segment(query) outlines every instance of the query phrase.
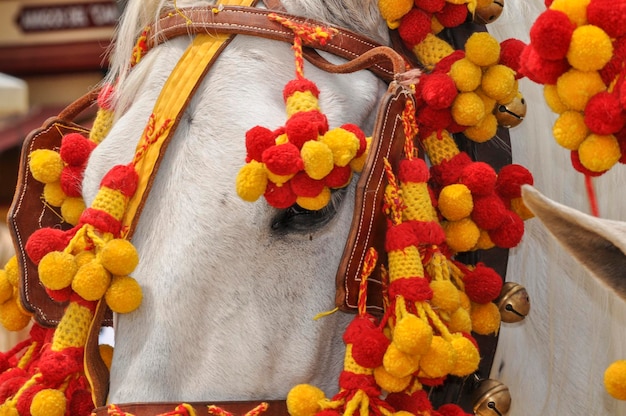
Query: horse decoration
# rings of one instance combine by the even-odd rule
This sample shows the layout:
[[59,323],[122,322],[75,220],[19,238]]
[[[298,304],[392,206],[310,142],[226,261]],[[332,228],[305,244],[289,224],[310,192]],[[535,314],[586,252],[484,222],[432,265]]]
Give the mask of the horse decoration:
[[[445,38],[472,15],[481,23],[491,20],[494,2],[412,1],[349,2],[329,11],[308,1],[283,1],[286,10],[307,14],[303,19],[284,12],[283,6],[268,2],[269,11],[234,1],[199,8],[200,2],[130,2],[119,30],[109,82],[98,94],[99,113],[91,130],[54,120],[31,136],[11,216],[19,254],[1,272],[3,291],[0,319],[7,329],[20,329],[32,322],[31,339],[6,352],[0,377],[1,411],[8,415],[87,415],[106,398],[106,370],[111,369],[107,414],[139,414],[140,406],[118,406],[114,403],[169,401],[163,414],[200,414],[207,411],[227,415],[233,400],[245,400],[250,414],[287,411],[294,416],[356,414],[464,415],[466,410],[450,401],[432,403],[439,391],[455,382],[486,378],[477,342],[498,332],[502,316],[520,320],[508,301],[512,293],[526,297],[521,287],[503,284],[500,274],[480,261],[460,262],[465,253],[514,248],[523,239],[523,221],[531,216],[521,197],[521,186],[533,184],[532,174],[520,165],[493,166],[473,159],[456,142],[464,137],[482,145],[525,117],[518,83],[522,67],[517,58],[526,46],[513,38],[501,43],[484,31],[472,33],[457,51]],[[509,401],[493,402],[506,388],[484,379],[473,410],[479,414],[506,414]],[[117,315],[115,351],[93,342],[108,307]],[[41,204],[37,226],[28,236],[21,233],[26,203],[36,186]],[[322,314],[317,322],[310,318],[329,308],[336,287],[319,282],[339,267],[337,307],[355,310],[356,315]],[[28,301],[36,289],[45,292],[48,304],[63,308],[56,327],[42,319],[43,308]],[[245,116],[216,112],[218,107],[239,109],[261,91],[272,97]],[[391,44],[384,23],[415,57],[403,59],[380,43]],[[269,41],[278,38],[294,42],[296,79],[286,69],[290,50]],[[390,82],[389,88],[367,71],[340,74],[367,66]],[[235,20],[241,15],[258,22],[263,39],[248,24]],[[357,195],[352,223],[364,223],[350,232],[350,197]],[[424,73],[417,80],[408,63],[415,59]],[[338,28],[340,24],[359,30],[377,42]],[[332,74],[310,67],[304,78],[304,57]],[[356,57],[344,45],[350,40],[362,46]],[[267,73],[274,75],[270,89],[247,78],[268,82]],[[370,114],[382,96],[382,104],[376,121]],[[274,96],[277,81],[283,84],[282,100]],[[335,52],[349,63],[334,65],[338,60],[325,52]],[[42,145],[49,133],[61,140]],[[241,265],[241,255],[258,263]],[[354,172],[362,172],[357,185],[351,180]],[[274,50],[271,60],[260,51]],[[224,216],[205,216],[213,209]]]

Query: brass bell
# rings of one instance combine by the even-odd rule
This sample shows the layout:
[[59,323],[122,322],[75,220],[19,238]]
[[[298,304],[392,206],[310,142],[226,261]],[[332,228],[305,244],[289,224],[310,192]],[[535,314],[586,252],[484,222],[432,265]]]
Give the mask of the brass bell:
[[474,15],[473,21],[477,24],[485,25],[490,23],[494,21],[499,18],[503,11],[504,5],[504,0],[493,0],[488,6],[476,9]]
[[491,379],[486,379],[481,381],[474,393],[473,409],[475,416],[503,416],[509,411],[511,403],[511,398],[508,387],[499,381]]
[[508,323],[513,323],[521,321],[527,316],[530,310],[530,301],[529,296],[524,286],[518,284],[513,282],[506,282],[503,286],[500,294],[496,301],[500,311],[502,321]]
[[508,128],[515,127],[521,123],[526,115],[527,107],[526,102],[521,93],[518,93],[516,97],[508,103],[495,105],[494,113],[499,125]]

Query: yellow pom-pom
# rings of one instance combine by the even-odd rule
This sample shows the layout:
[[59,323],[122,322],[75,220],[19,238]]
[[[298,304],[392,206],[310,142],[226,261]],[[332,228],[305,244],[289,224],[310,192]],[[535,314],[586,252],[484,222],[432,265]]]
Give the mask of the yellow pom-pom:
[[459,291],[460,307],[469,313],[471,310],[471,301],[465,292]]
[[468,338],[459,335],[454,337],[451,341],[451,344],[456,352],[456,357],[457,357],[454,368],[451,372],[451,374],[462,377],[471,374],[477,370],[480,360],[480,355],[478,350],[472,342]]
[[320,402],[325,399],[325,395],[322,390],[314,386],[307,384],[299,384],[292,388],[287,395],[286,402],[288,413],[292,416],[313,416],[321,410]]
[[393,376],[399,378],[407,377],[417,371],[419,367],[419,356],[407,354],[399,350],[395,344],[391,343],[388,347],[383,357],[383,365],[386,371]]
[[496,104],[496,100],[493,98],[489,96],[479,87],[474,91],[482,100],[484,104],[485,108],[485,113],[492,113],[495,108]]
[[52,182],[44,184],[43,194],[44,200],[49,204],[56,207],[60,207],[63,203],[67,196],[64,192],[61,187],[60,182]]
[[66,412],[66,400],[64,392],[54,389],[45,389],[38,392],[33,398],[30,408],[30,412],[32,416],[64,416]]
[[550,9],[560,11],[566,14],[572,23],[573,23],[577,26],[583,25],[587,23],[587,7],[591,0],[554,0],[550,6]]
[[443,225],[446,237],[446,242],[451,249],[456,252],[463,252],[470,251],[477,243],[480,236],[480,231],[477,225],[469,218],[464,218],[458,221],[454,221],[444,222]]
[[450,69],[449,74],[459,91],[466,92],[473,91],[480,86],[482,75],[482,69],[477,65],[468,59],[466,58],[462,58],[453,63]]
[[543,93],[544,98],[547,104],[554,113],[559,114],[563,113],[569,109],[567,105],[565,105],[558,94],[557,86],[555,84],[551,85],[549,84],[544,86]]
[[11,298],[0,305],[0,324],[9,331],[18,331],[24,329],[29,324],[31,319],[30,315],[25,313],[22,308],[18,305],[19,299],[17,298]]
[[457,221],[470,215],[473,209],[473,201],[471,191],[463,184],[453,184],[444,187],[440,193],[438,201],[438,207],[441,214],[447,219],[451,221]]
[[267,176],[268,180],[280,187],[281,186],[295,176],[295,174],[282,175],[278,175],[268,170],[267,171]]
[[432,340],[433,334],[432,328],[429,324],[413,314],[408,314],[399,319],[393,331],[393,342],[399,351],[412,355],[420,355],[428,351]]
[[564,111],[556,120],[553,127],[553,135],[557,143],[563,147],[570,150],[576,150],[589,134],[589,130],[585,123],[583,114],[578,111]]
[[472,329],[471,324],[471,319],[469,313],[463,307],[459,307],[458,309],[451,314],[449,319],[447,323],[450,332],[465,332],[469,333]]
[[604,384],[607,391],[613,398],[620,400],[626,400],[626,360],[619,360],[614,362],[605,370],[604,377]]
[[71,286],[74,291],[85,300],[92,301],[99,300],[106,292],[111,282],[111,274],[104,268],[103,264],[96,260],[86,264],[79,268],[72,282]]
[[464,126],[472,126],[477,124],[485,117],[485,108],[482,100],[475,92],[463,92],[458,94],[453,103],[451,109],[451,113],[454,120],[457,123]]
[[47,149],[38,149],[31,152],[29,156],[29,168],[34,179],[43,183],[47,183],[58,182],[60,179],[61,173],[64,167],[64,164],[58,152]]
[[583,111],[589,100],[592,96],[607,89],[599,73],[595,71],[588,72],[582,71],[572,68],[557,79],[557,92],[563,104],[571,109],[579,111]]
[[85,209],[85,204],[82,198],[75,197],[71,197],[64,200],[61,206],[61,213],[64,220],[68,223],[72,225],[78,224],[80,217]]
[[593,25],[585,25],[574,29],[567,54],[567,58],[570,64],[575,68],[582,71],[597,71],[603,68],[613,56],[613,48],[611,38],[600,28]]
[[38,266],[39,277],[42,284],[47,288],[53,290],[60,290],[68,287],[71,283],[78,269],[74,256],[68,253],[57,251],[53,251],[46,254],[41,260]]
[[0,404],[0,416],[20,416],[15,406],[15,403],[9,400],[2,404]]
[[353,171],[353,172],[360,173],[362,170],[365,164],[371,145],[372,138],[367,136],[366,140],[367,146],[366,144],[366,149],[360,156],[356,157],[350,162],[350,166]]
[[618,162],[621,156],[621,152],[619,144],[614,135],[604,135],[590,134],[580,145],[578,149],[578,153],[581,164],[588,169],[594,172],[600,172],[608,170]]
[[490,66],[495,64],[499,61],[500,55],[500,44],[496,39],[487,32],[474,32],[468,39],[466,42],[465,47],[466,58],[479,66]]
[[112,311],[119,313],[128,313],[133,311],[138,308],[142,300],[142,293],[141,288],[135,279],[129,276],[114,276],[108,290],[106,291],[105,296],[106,303],[110,307]]
[[511,96],[517,93],[517,86],[515,78],[515,72],[510,68],[504,65],[493,65],[487,69],[482,78],[481,87],[485,94],[493,98],[497,101],[506,100],[510,101]]
[[430,287],[433,292],[433,296],[431,300],[432,305],[450,313],[452,313],[460,307],[459,291],[455,285],[448,280],[434,280],[430,282]]
[[319,210],[327,206],[331,199],[331,191],[328,187],[324,187],[322,191],[315,197],[309,197],[297,196],[296,203],[301,207],[312,211]]
[[324,143],[330,148],[333,154],[333,160],[335,165],[342,167],[346,166],[353,160],[361,144],[355,134],[342,128],[335,128],[325,133],[321,140]]
[[301,149],[301,156],[303,160],[305,172],[313,179],[319,180],[322,179],[330,173],[334,167],[334,160],[333,151],[323,142],[312,140],[305,142]]
[[514,100],[519,96],[520,100],[522,97],[521,93],[519,91],[519,85],[518,80],[514,80],[513,86],[511,90],[510,95],[504,97],[498,100],[497,101],[498,104],[508,105],[510,103]]
[[123,239],[112,239],[105,244],[100,254],[100,260],[105,268],[114,275],[127,275],[133,272],[139,261],[139,256],[134,246],[130,241]]
[[490,113],[486,113],[485,117],[477,124],[473,126],[471,126],[464,130],[463,134],[468,138],[473,141],[479,143],[483,143],[491,139],[496,135],[498,126],[498,121],[494,114]]
[[400,378],[394,376],[387,372],[383,366],[380,366],[374,369],[374,377],[378,385],[385,391],[391,393],[400,392],[406,389],[409,385],[413,377],[410,375]]
[[8,280],[12,286],[17,287],[19,282],[20,273],[19,272],[17,257],[14,254],[8,261],[5,265],[4,268]]
[[111,345],[105,344],[100,344],[99,346],[99,350],[100,356],[102,360],[110,371],[114,350],[114,349]]
[[475,247],[473,247],[477,250],[487,250],[492,248],[495,247],[495,243],[491,240],[491,238],[486,230],[480,230],[480,234],[477,242]]
[[10,282],[7,275],[6,270],[0,269],[0,304],[1,304],[10,299],[13,295],[13,290],[14,286]]
[[431,346],[428,352],[421,357],[420,364],[420,368],[429,378],[436,378],[443,377],[449,374],[454,370],[457,358],[457,354],[452,344],[440,336],[434,336]]
[[526,220],[534,217],[534,214],[525,204],[522,197],[521,197],[511,199],[511,210],[519,215],[522,220]]
[[79,268],[88,263],[89,263],[95,259],[95,255],[92,251],[82,250],[75,254],[75,260],[78,268]]
[[236,178],[236,190],[239,197],[248,202],[255,202],[265,191],[267,186],[268,180],[267,172],[263,164],[257,161],[253,160],[241,168]]
[[380,13],[387,22],[391,29],[395,29],[399,23],[399,20],[412,9],[413,5],[413,0],[379,0],[378,5]]
[[473,303],[470,315],[471,317],[473,331],[481,335],[487,335],[497,333],[500,326],[501,318],[498,306],[491,302],[484,304]]

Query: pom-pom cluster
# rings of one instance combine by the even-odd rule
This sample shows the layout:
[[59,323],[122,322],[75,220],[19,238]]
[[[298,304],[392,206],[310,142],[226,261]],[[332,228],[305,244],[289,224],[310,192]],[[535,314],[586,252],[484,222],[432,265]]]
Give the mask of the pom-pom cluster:
[[270,205],[280,209],[287,208],[295,204],[310,210],[318,210],[323,208],[330,202],[331,190],[348,186],[354,172],[360,172],[364,164],[368,141],[358,126],[349,124],[329,130],[327,118],[320,110],[318,104],[319,92],[315,84],[303,77],[289,82],[284,89],[284,96],[288,118],[286,125],[274,131],[261,126],[252,127],[246,134],[247,164],[239,171],[236,183],[237,192],[242,199],[252,202],[263,196]]
[[553,134],[558,144],[571,151],[572,163],[575,169],[590,176],[601,175],[617,163],[626,163],[626,82],[624,78],[624,64],[626,56],[626,1],[592,0],[579,0],[573,1],[555,0],[536,20],[530,31],[530,44],[524,48],[521,58],[521,70],[529,79],[544,85],[545,99],[550,108],[559,115],[553,126]]

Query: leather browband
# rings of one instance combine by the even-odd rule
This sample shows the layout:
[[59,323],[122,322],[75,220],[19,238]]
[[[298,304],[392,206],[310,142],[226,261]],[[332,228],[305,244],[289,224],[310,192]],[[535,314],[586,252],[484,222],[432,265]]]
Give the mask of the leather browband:
[[[293,31],[279,23],[270,19],[269,15],[273,13],[293,21],[298,24],[307,24],[323,26],[328,26],[315,20],[296,16],[280,11],[238,6],[226,6],[215,12],[211,6],[196,8],[180,8],[177,13],[164,13],[156,26],[149,30],[154,34],[148,37],[147,44],[148,50],[157,45],[169,39],[183,35],[202,33],[220,33],[250,35],[292,43],[294,36]],[[305,50],[305,56],[314,64],[323,59],[310,48],[319,49],[348,60],[352,60],[381,45],[377,42],[366,37],[342,28],[335,28],[338,32],[328,40],[325,44],[304,42],[305,46],[311,47]],[[370,68],[377,76],[388,82],[394,79],[394,69],[389,62],[378,62]]]

